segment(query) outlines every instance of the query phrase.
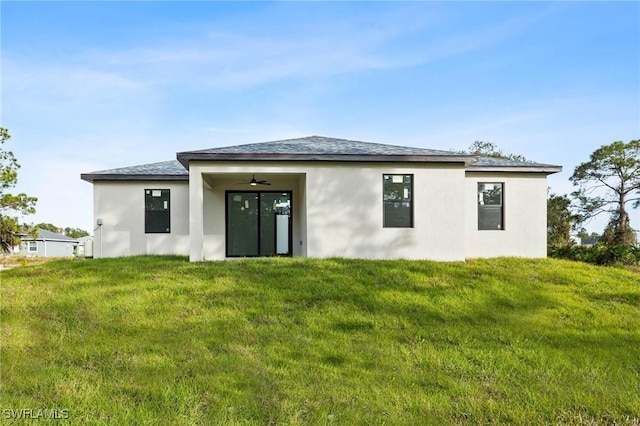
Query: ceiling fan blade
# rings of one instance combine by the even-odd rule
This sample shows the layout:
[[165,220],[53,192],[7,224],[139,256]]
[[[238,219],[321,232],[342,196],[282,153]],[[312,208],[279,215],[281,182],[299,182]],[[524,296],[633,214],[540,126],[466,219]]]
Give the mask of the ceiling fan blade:
[[244,182],[239,182],[234,185],[249,185],[253,186],[258,185],[270,185],[272,184],[265,180],[261,180],[259,181],[255,179],[255,175],[252,175],[252,177],[250,181]]

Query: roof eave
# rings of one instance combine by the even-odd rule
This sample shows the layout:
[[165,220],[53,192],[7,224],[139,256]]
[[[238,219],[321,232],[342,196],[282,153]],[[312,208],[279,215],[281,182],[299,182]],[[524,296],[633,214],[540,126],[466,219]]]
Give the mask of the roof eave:
[[68,239],[44,238],[36,238],[22,237],[20,240],[23,242],[35,241],[50,242],[55,242],[72,243],[76,243],[80,242],[78,240]]
[[189,181],[189,175],[187,174],[176,175],[168,174],[159,174],[155,175],[149,174],[144,175],[136,174],[102,174],[89,173],[80,175],[81,179],[91,183],[95,181]]
[[28,241],[46,241],[59,242],[76,243],[80,241],[77,239],[60,237],[50,237],[38,236],[35,238],[27,234],[19,234],[21,242]]
[[471,172],[507,172],[530,173],[539,173],[552,174],[557,173],[562,171],[562,166],[545,165],[535,166],[534,165],[528,166],[476,166],[472,165],[467,167],[466,171]]

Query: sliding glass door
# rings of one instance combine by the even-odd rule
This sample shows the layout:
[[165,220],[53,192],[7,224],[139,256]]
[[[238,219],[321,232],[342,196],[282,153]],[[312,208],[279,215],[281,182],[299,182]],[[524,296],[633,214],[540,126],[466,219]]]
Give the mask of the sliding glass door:
[[258,217],[258,193],[252,192],[227,192],[226,253],[227,257],[236,256],[258,256],[259,252],[257,244],[259,232]]
[[291,191],[255,191],[251,192],[241,191],[227,191],[226,196],[226,257],[233,257],[291,255]]

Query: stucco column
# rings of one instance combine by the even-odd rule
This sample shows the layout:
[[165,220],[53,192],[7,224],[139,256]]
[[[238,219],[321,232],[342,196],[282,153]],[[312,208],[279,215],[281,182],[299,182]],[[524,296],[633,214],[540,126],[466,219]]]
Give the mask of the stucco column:
[[189,181],[189,203],[190,257],[190,261],[194,262],[203,260],[203,183],[202,174],[198,167],[190,164]]

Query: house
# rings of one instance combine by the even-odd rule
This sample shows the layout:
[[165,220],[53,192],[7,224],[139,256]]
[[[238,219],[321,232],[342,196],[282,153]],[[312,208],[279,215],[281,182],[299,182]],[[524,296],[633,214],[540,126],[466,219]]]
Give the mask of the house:
[[95,232],[94,239],[94,258],[144,254],[188,254],[191,261],[214,260],[250,256],[291,256],[387,259],[392,258],[450,260],[497,256],[546,257],[546,211],[547,175],[561,171],[561,166],[485,158],[452,152],[312,136],[302,138],[177,153],[177,160],[82,174],[81,178],[93,184]]
[[77,255],[83,257],[93,257],[93,250],[92,252],[93,245],[93,236],[85,236],[78,238],[78,242]]
[[21,237],[21,243],[19,249],[19,254],[25,256],[48,257],[70,257],[75,255],[79,241],[62,234],[43,229],[38,229],[36,238],[27,235]]
[[593,246],[599,242],[602,237],[600,236],[591,236],[593,237],[586,238],[582,238],[580,241],[580,245],[586,246],[589,247]]

